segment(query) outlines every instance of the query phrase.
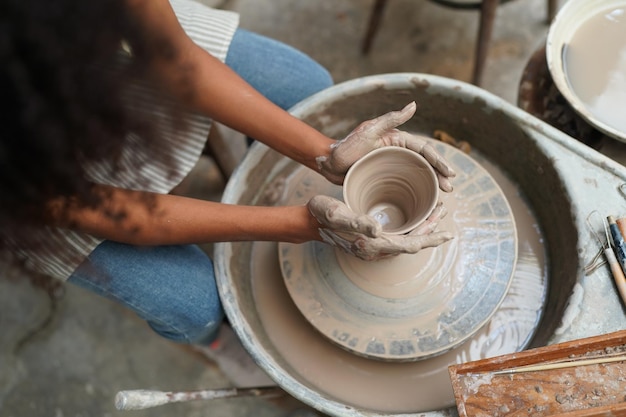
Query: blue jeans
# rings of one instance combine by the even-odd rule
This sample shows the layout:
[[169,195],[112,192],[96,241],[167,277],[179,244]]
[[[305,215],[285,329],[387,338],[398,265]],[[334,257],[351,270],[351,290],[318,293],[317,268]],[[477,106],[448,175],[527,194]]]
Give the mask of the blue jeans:
[[328,71],[303,53],[289,46],[276,41],[239,28],[234,35],[225,61],[227,65],[237,73],[258,91],[277,105],[286,110],[289,109],[300,101],[332,85],[333,81]]
[[[196,245],[140,247],[104,240],[76,270],[68,280],[72,283],[119,302],[132,310],[149,324],[152,329],[163,337],[182,343],[208,344],[215,338],[224,315],[216,285],[212,260]],[[326,70],[306,55],[284,44],[238,28],[233,38],[226,59],[226,64],[271,101],[286,110],[307,97],[332,85],[332,79]]]

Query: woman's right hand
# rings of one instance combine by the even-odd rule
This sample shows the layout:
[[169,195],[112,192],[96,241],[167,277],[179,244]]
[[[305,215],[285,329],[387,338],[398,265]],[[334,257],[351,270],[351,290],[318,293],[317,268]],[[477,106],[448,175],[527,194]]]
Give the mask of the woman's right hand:
[[402,235],[396,235],[385,233],[379,223],[371,216],[355,213],[342,202],[334,198],[322,195],[314,196],[308,203],[307,206],[311,214],[320,224],[318,231],[321,239],[328,244],[338,247],[346,252],[364,260],[376,260],[404,253],[416,253],[424,248],[437,246],[453,238],[452,234],[448,232],[435,232],[438,222],[447,214],[445,209],[440,202],[425,222],[409,233]]

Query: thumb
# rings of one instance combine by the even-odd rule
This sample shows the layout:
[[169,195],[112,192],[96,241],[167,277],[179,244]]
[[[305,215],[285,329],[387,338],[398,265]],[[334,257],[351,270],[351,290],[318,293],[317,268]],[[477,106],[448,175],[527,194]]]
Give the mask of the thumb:
[[394,129],[408,121],[415,114],[417,107],[415,101],[413,101],[400,110],[389,112],[369,121],[368,126],[368,133],[377,137],[382,136],[391,129]]
[[373,218],[367,215],[360,215],[355,213],[351,210],[342,202],[334,198],[323,195],[319,195],[313,197],[307,204],[308,208],[311,213],[323,226],[336,232],[358,233],[370,237],[375,237],[379,236],[382,230],[382,226]]

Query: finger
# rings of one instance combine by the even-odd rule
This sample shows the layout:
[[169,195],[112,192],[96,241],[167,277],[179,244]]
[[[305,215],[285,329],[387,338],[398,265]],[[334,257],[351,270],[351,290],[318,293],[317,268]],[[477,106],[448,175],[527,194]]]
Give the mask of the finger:
[[445,158],[444,158],[430,145],[429,145],[425,139],[407,132],[399,131],[398,134],[405,147],[414,151],[420,154],[445,178],[451,178],[456,176],[455,172]]
[[417,107],[414,101],[405,106],[402,110],[387,113],[369,121],[367,128],[368,133],[375,137],[381,136],[386,132],[403,124],[411,118],[415,113]]
[[448,232],[438,232],[433,234],[415,236],[407,235],[391,235],[383,234],[381,237],[373,239],[363,239],[355,241],[354,244],[358,249],[359,255],[362,259],[379,259],[385,256],[391,256],[401,254],[414,254],[425,248],[438,246],[454,238],[452,234]]
[[[370,238],[375,238],[379,236],[382,232],[382,227],[379,222],[370,216],[366,215],[357,215],[351,219],[349,224],[349,228],[345,229],[346,231],[351,232],[362,234]],[[350,214],[354,216],[354,212],[350,211]]]
[[337,247],[343,250],[344,252],[351,253],[352,242],[351,242],[335,233],[332,230],[324,228],[320,228],[319,232],[320,236],[324,242],[332,246]]
[[422,223],[415,229],[408,234],[411,236],[417,236],[422,235],[429,234],[435,231],[438,225],[440,220],[444,218],[447,214],[448,210],[444,207],[442,202],[440,201],[435,207],[427,219]]
[[405,245],[406,253],[416,253],[423,249],[432,247],[436,247],[454,238],[454,235],[449,232],[443,231],[415,237],[407,236],[407,244]]
[[418,252],[425,248],[436,247],[454,238],[452,234],[445,231],[416,236],[407,235],[402,237],[402,239],[395,242],[397,246],[396,248],[390,248],[390,250],[395,249],[396,252],[401,249],[403,253],[413,254]]
[[313,197],[307,205],[312,215],[324,226],[335,231],[340,231],[352,233],[359,233],[372,238],[377,236],[381,233],[382,227],[375,219],[370,216],[356,214],[342,202],[332,197],[321,195]]
[[440,189],[445,192],[449,192],[453,191],[453,186],[450,180],[446,177],[442,175],[438,172],[436,172],[439,186]]
[[369,239],[361,235],[356,235],[356,238],[352,241],[340,235],[329,229],[322,228],[319,232],[321,237],[324,242],[332,246],[340,249],[344,252],[366,261],[370,261],[376,259],[380,259],[386,255],[381,255],[377,252],[370,252],[366,250],[362,250],[358,242],[366,241]]

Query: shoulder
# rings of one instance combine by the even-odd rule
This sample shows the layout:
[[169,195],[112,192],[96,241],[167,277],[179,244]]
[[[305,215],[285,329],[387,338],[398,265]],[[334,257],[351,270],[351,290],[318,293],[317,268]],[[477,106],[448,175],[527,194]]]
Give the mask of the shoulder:
[[145,34],[154,39],[165,39],[174,46],[181,46],[176,44],[188,42],[188,37],[181,26],[169,0],[125,0],[130,14],[137,21],[138,25]]
[[166,39],[171,45],[181,48],[187,46],[191,42],[197,44],[220,60],[224,61],[232,37],[239,24],[239,14],[231,11],[211,8],[195,0],[126,0],[132,13],[149,33],[162,39]]

